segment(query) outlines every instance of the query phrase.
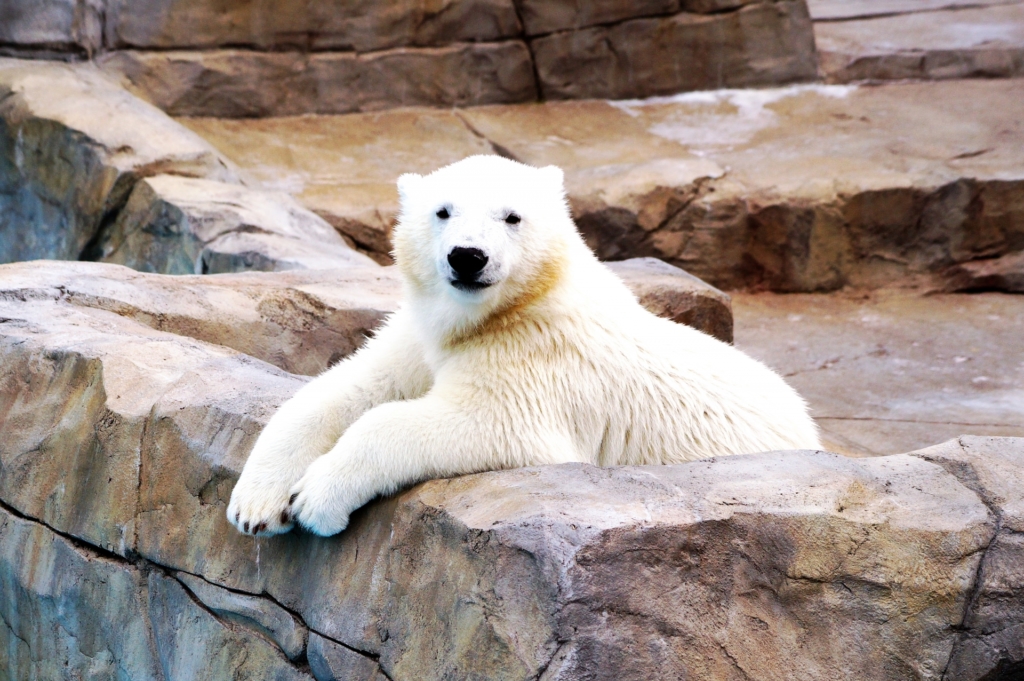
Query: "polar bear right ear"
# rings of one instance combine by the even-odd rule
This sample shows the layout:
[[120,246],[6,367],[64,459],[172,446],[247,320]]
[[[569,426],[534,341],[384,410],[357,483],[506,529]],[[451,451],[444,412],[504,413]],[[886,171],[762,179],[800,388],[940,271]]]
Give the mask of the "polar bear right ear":
[[422,183],[423,177],[418,174],[408,173],[400,176],[397,181],[397,187],[399,192],[401,203],[405,204],[411,201],[413,197]]

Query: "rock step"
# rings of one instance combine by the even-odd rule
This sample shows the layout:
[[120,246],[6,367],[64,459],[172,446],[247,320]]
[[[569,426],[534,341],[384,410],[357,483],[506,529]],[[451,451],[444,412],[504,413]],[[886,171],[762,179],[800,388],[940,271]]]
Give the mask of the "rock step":
[[[934,79],[1018,77],[1024,74],[1024,3],[994,4],[982,7],[958,7],[928,11],[927,4],[914,12],[898,12],[907,5],[898,2],[880,3],[858,15],[853,7],[846,10],[858,18],[816,22],[814,29],[821,73],[828,82],[838,83],[869,80]],[[890,7],[892,14],[884,14],[885,7]],[[870,16],[871,10],[882,16]],[[853,2],[847,5],[869,4]]]
[[[964,287],[963,265],[1024,250],[1024,80],[997,81],[968,80],[859,86],[804,86],[748,91],[726,90],[636,101],[555,102],[446,111],[411,109],[365,114],[237,120],[186,118],[179,120],[232,159],[251,185],[290,193],[376,259],[385,263],[389,249],[388,234],[397,213],[396,177],[403,172],[426,172],[474,153],[497,153],[535,165],[555,164],[564,168],[573,213],[588,242],[604,260],[652,255],[678,266],[722,289],[764,288],[781,292],[913,284]],[[996,287],[1013,279],[1012,272],[991,279]]]
[[311,4],[303,0],[257,3],[234,0],[156,0],[130,3],[119,0],[96,0],[85,6],[78,0],[49,0],[41,7],[24,12],[15,0],[0,3],[0,53],[28,56],[95,56],[107,71],[120,75],[147,99],[175,115],[255,116],[362,111],[411,105],[457,106],[586,97],[636,97],[715,87],[760,85],[812,80],[816,73],[813,34],[805,0],[643,0],[639,2],[560,3],[541,0],[448,0],[435,6],[409,0],[328,0]]

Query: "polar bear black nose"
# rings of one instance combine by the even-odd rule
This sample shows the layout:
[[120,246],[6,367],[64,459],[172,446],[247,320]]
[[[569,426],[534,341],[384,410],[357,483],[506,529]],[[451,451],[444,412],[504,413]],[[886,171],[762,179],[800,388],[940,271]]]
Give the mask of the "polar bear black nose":
[[450,252],[447,258],[449,264],[456,274],[459,279],[473,279],[481,272],[488,262],[488,258],[481,250],[476,248],[454,247]]

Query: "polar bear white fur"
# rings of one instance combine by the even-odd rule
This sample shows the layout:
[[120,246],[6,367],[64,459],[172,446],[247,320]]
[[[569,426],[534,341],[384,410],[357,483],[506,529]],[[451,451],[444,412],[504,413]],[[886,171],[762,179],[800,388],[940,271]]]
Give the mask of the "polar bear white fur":
[[537,169],[495,156],[474,156],[424,176],[404,175],[398,181],[402,211],[393,235],[396,261],[404,282],[404,302],[362,349],[307,384],[273,416],[260,436],[232,494],[227,517],[244,533],[265,535],[288,531],[295,522],[322,536],[345,529],[350,513],[373,498],[425,479],[533,465],[578,462],[597,464],[666,464],[747,452],[820,447],[817,431],[801,398],[776,373],[734,348],[692,328],[661,319],[645,310],[620,279],[596,259],[576,230],[566,205],[562,172],[554,167]]

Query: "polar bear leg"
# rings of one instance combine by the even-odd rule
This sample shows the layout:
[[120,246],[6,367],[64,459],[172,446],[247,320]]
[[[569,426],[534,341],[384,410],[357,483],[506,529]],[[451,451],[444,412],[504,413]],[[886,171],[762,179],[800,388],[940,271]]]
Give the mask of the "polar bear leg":
[[429,389],[432,381],[430,372],[423,359],[422,348],[398,312],[363,349],[310,382],[280,408],[269,421],[253,449],[234,488],[227,511],[228,518],[242,533],[268,535],[288,531],[294,525],[287,512],[290,489],[312,463],[331,449],[349,426],[370,409],[388,401],[418,397]]
[[349,429],[330,452],[313,463],[292,489],[293,499],[290,513],[294,519],[310,531],[323,536],[333,535],[346,528],[351,513],[378,495],[385,495],[418,481],[497,469],[573,461],[571,444],[530,432],[525,426],[503,429],[499,420],[484,410],[469,410],[463,405],[454,405],[435,395],[428,395],[418,400],[385,404],[367,413]]

